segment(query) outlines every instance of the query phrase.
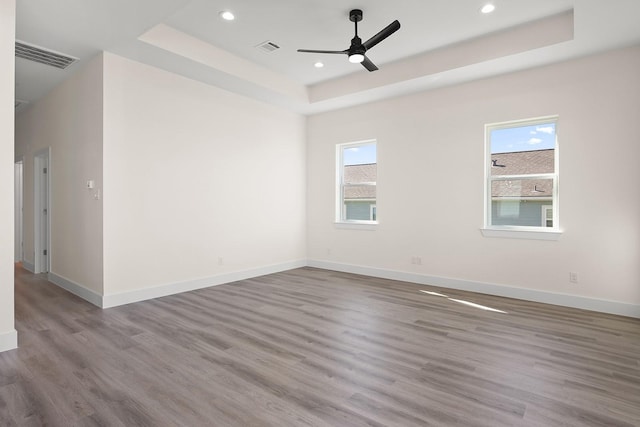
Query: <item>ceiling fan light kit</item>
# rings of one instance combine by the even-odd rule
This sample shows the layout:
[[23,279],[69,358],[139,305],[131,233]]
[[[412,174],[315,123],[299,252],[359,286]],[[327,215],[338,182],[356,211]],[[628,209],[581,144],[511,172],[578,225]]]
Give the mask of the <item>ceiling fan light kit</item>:
[[349,62],[354,63],[361,63],[363,62],[365,58],[364,54],[356,53],[349,55]]
[[354,63],[360,63],[370,72],[378,70],[378,67],[366,56],[366,52],[398,30],[401,24],[396,20],[383,29],[368,40],[363,43],[361,39],[358,35],[358,23],[362,20],[363,14],[362,10],[358,9],[350,10],[349,17],[350,21],[354,22],[355,28],[355,35],[349,48],[341,51],[320,50],[298,49],[298,52],[309,53],[336,54],[344,54],[348,55],[349,62]]

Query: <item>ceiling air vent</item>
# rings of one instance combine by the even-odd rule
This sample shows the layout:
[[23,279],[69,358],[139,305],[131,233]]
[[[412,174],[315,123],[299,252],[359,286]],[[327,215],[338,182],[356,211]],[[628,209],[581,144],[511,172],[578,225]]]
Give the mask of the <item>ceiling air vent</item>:
[[70,65],[77,61],[79,59],[49,50],[20,41],[16,41],[15,46],[15,56],[21,58],[32,61],[62,69],[66,69]]
[[266,41],[262,43],[258,44],[260,45],[255,46],[260,50],[267,53],[271,53],[281,48],[276,44],[270,41]]

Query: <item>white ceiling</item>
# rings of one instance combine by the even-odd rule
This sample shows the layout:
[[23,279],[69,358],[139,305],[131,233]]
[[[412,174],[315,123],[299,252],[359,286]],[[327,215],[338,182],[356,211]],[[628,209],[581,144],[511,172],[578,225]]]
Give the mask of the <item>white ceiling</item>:
[[[18,0],[17,5],[16,39],[79,58],[79,62],[64,71],[16,58],[16,99],[32,103],[69,76],[101,51],[108,51],[267,102],[283,106],[302,113],[314,113],[420,90],[424,90],[582,56],[614,48],[640,43],[640,0],[383,0],[353,2],[337,0]],[[297,49],[343,50],[348,47],[355,28],[347,15],[352,8],[361,8],[365,15],[359,26],[359,34],[364,41],[396,19],[402,24],[401,29],[368,52],[367,56],[381,68],[370,74],[361,65],[348,63],[346,56],[297,53]],[[265,41],[271,41],[281,48],[266,54],[255,46]],[[233,11],[238,19],[232,22],[221,21],[217,13],[226,9]],[[497,6],[493,14],[483,15],[478,11],[488,1]],[[326,67],[317,70],[313,65],[319,59]]]

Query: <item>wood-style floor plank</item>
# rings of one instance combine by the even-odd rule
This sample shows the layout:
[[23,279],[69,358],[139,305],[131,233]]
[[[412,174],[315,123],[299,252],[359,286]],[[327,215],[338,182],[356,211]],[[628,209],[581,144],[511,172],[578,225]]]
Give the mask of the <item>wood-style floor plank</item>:
[[640,320],[568,308],[309,268],[303,268],[144,302],[102,310],[18,267],[16,271],[16,322],[21,348],[0,354],[0,426],[492,426],[640,426]]

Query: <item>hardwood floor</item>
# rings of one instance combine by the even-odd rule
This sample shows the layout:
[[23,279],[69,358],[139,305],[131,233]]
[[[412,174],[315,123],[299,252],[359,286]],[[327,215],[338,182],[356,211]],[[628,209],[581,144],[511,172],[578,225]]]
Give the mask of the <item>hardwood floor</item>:
[[[34,275],[16,270],[16,319],[20,348],[0,354],[0,425],[57,426],[599,426],[640,426],[640,320],[522,301],[307,268],[105,310],[101,310]],[[468,302],[501,311],[487,311]]]

